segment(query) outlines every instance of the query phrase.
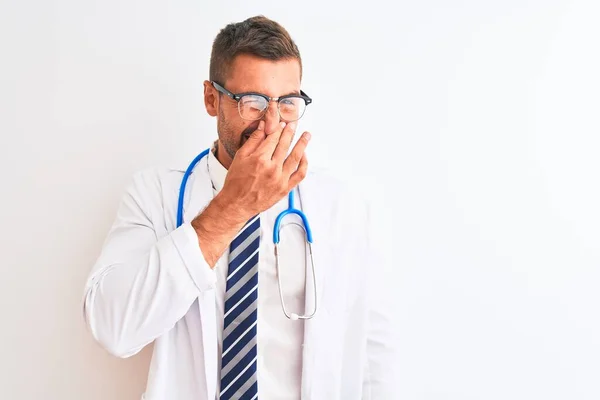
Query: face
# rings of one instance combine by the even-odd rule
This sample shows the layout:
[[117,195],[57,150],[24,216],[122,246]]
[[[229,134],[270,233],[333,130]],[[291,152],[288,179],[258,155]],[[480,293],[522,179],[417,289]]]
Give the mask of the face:
[[[290,94],[299,94],[301,81],[299,61],[294,59],[275,61],[267,60],[248,55],[240,55],[235,58],[228,78],[222,85],[232,93],[255,92],[264,94],[270,97],[278,97]],[[208,80],[204,84],[206,109],[210,116],[217,116],[217,127],[219,139],[218,148],[218,159],[227,169],[237,151],[245,142],[250,134],[256,130],[260,121],[253,121],[242,119],[239,113],[237,102],[229,97],[218,92]],[[262,119],[265,123],[265,133],[270,134],[276,130],[280,121],[276,101],[271,101]]]

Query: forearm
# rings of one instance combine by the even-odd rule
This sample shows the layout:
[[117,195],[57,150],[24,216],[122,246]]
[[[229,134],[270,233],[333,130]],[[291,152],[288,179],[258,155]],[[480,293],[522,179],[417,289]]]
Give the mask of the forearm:
[[198,240],[194,230],[188,222],[166,234],[154,227],[166,225],[164,220],[153,220],[149,217],[162,215],[151,212],[152,204],[159,204],[162,200],[156,175],[138,174],[134,179],[123,198],[115,221],[106,238],[100,255],[89,274],[86,284],[83,304],[85,320],[94,338],[111,353],[120,357],[130,356],[174,326],[185,314],[200,293],[210,290],[216,286],[216,275],[207,264],[198,245]]
[[200,292],[214,287],[215,279],[214,273],[203,261],[197,244],[190,240],[184,229],[192,229],[189,225],[181,227],[157,241],[146,250],[140,249],[136,251],[132,246],[140,239],[136,232],[114,232],[96,265],[86,287],[85,304],[85,314],[86,320],[95,339],[112,354],[121,357],[127,357],[136,353],[156,338],[172,328],[185,314]]
[[220,193],[213,200],[202,213],[197,216],[191,223],[198,237],[199,246],[207,264],[213,268],[231,242],[246,223],[248,218],[230,201],[225,196]]

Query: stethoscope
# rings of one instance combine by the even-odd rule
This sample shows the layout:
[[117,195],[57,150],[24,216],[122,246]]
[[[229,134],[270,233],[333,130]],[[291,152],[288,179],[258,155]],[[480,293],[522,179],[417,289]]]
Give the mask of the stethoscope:
[[[283,311],[286,317],[291,320],[306,319],[310,319],[316,314],[317,308],[317,288],[314,261],[312,249],[312,244],[313,240],[311,230],[306,216],[301,210],[294,208],[294,189],[288,195],[288,208],[280,213],[277,217],[274,225],[273,234],[273,238],[280,298]],[[281,278],[279,263],[279,255],[278,246],[280,239],[281,222],[283,218],[290,214],[296,214],[302,219],[303,226],[295,222],[291,223],[300,226],[306,232],[306,240],[309,248],[312,270],[313,282],[314,304],[313,312],[309,315],[302,315],[292,312],[288,313],[285,303],[282,291]],[[185,172],[182,180],[179,192],[177,215],[177,227],[181,226],[183,222],[183,206],[185,190],[188,179],[196,165],[199,161],[209,153],[210,149],[206,149],[197,156],[192,161]]]

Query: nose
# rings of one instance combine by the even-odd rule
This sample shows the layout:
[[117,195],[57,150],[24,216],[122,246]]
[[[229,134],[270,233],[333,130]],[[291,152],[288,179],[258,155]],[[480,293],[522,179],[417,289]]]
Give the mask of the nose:
[[278,110],[278,105],[276,101],[270,101],[264,114],[263,119],[265,123],[264,132],[268,135],[274,132],[279,128],[280,118]]

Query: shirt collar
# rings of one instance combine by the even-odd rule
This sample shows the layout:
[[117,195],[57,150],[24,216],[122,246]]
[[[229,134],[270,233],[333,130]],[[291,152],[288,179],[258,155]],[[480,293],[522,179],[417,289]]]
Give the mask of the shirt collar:
[[227,173],[227,169],[219,162],[215,155],[217,143],[215,140],[208,155],[208,169],[210,178],[213,186],[218,193],[222,188],[224,184]]

